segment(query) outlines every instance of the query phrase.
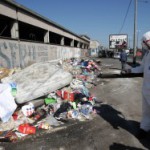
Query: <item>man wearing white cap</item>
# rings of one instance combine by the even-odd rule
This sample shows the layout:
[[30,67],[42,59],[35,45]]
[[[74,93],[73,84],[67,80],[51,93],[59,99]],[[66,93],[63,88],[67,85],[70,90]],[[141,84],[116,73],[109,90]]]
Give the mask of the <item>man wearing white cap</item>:
[[137,137],[140,138],[144,138],[148,135],[148,131],[150,131],[150,31],[144,34],[142,38],[142,49],[143,49],[145,53],[140,66],[133,68],[124,70],[128,73],[142,73],[144,74],[143,78],[142,95],[142,117],[140,125],[140,129],[138,134]]

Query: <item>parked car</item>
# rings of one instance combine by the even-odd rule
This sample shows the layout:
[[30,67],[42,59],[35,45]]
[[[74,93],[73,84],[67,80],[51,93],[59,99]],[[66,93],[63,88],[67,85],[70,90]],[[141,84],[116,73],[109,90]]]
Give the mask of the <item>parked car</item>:
[[102,58],[103,57],[107,57],[106,51],[104,50],[100,50],[98,54],[98,57]]
[[116,59],[120,59],[120,52],[115,52],[114,55],[115,60]]
[[99,57],[112,58],[114,53],[113,51],[105,50],[100,50],[98,54],[98,58]]

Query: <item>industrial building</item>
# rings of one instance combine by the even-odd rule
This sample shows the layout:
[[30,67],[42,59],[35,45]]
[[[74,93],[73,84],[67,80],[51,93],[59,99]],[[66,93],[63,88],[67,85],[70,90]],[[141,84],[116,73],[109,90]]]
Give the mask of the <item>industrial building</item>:
[[82,57],[87,56],[90,42],[90,39],[85,36],[80,36],[58,24],[25,7],[13,1],[9,0],[1,0],[0,3],[0,66],[10,68],[19,67],[24,68],[36,62],[40,62],[59,59],[66,59],[74,57]]

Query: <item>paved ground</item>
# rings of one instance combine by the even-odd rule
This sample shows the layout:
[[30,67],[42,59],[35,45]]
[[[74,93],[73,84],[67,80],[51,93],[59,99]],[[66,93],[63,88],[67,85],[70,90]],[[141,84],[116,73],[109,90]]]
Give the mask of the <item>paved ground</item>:
[[[69,123],[53,132],[40,133],[39,135],[28,139],[18,143],[5,144],[4,147],[9,150],[71,150],[149,150],[150,148],[149,138],[142,140],[138,140],[135,136],[138,130],[140,120],[141,116],[141,93],[142,77],[130,77],[128,78],[119,76],[120,70],[120,64],[119,60],[111,59],[101,59],[102,63],[107,69],[103,69],[103,75],[100,79],[99,85],[98,85],[90,91],[97,97],[99,101],[103,101],[99,108],[98,106],[99,113],[94,119],[84,122],[77,122]],[[113,74],[119,74],[117,76]]]

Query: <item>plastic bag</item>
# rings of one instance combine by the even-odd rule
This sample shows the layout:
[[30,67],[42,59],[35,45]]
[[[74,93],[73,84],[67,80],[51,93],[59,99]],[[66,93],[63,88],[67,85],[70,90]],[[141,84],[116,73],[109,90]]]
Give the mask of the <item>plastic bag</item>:
[[2,121],[3,122],[7,122],[10,118],[14,112],[17,107],[16,102],[15,104],[14,98],[11,93],[11,86],[8,84],[0,84],[0,117]]

